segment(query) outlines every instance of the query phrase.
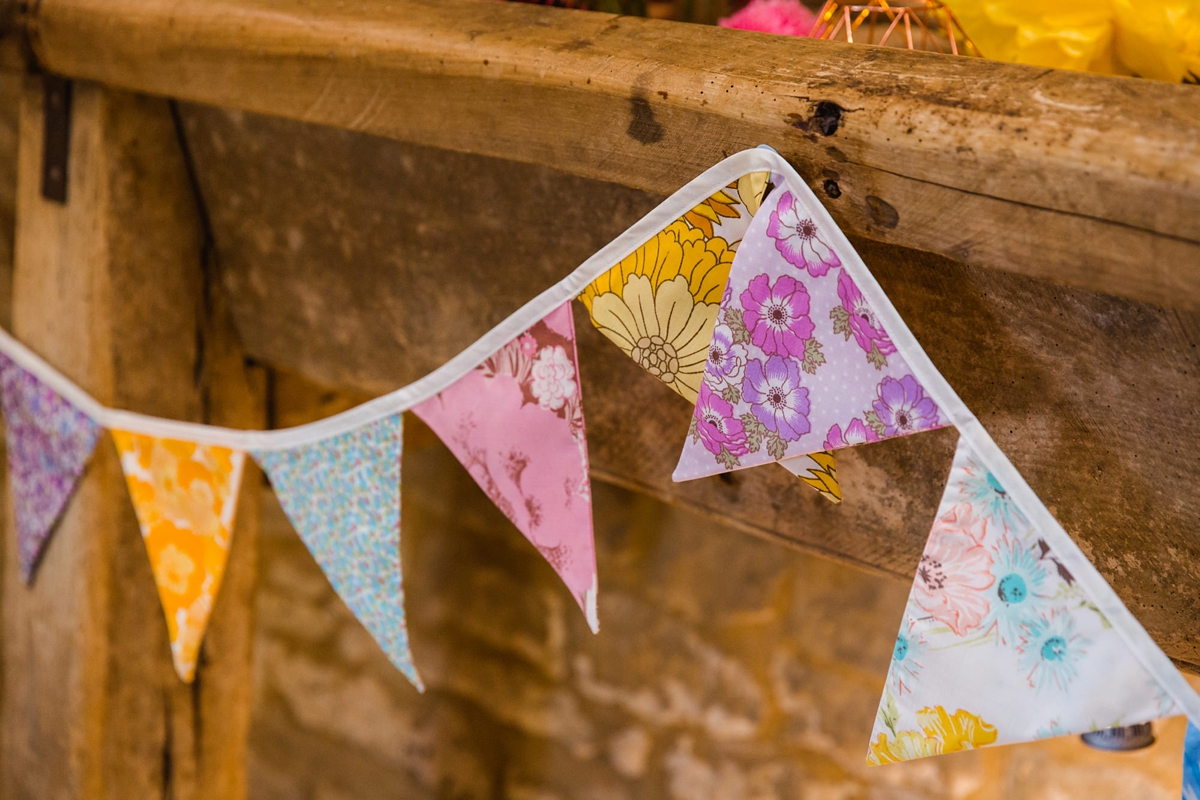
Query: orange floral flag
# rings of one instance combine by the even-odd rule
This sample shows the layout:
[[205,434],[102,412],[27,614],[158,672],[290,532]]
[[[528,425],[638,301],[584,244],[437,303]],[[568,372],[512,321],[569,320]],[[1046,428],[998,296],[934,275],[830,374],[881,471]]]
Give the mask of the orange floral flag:
[[198,444],[114,430],[113,434],[166,617],[173,660],[177,673],[185,682],[193,681],[200,646],[226,566],[245,454],[225,447]]

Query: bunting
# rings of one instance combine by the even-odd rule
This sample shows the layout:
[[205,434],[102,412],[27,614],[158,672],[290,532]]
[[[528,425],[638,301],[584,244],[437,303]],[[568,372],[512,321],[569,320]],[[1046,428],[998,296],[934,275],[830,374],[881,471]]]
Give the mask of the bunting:
[[245,454],[223,447],[154,437],[118,430],[112,431],[166,617],[174,665],[181,679],[190,683],[194,677],[198,653],[226,567]]
[[[707,364],[712,361],[714,371],[729,372],[745,369],[745,348],[734,341],[728,326],[717,326],[718,311],[736,252],[770,185],[770,172],[756,172],[743,176],[678,218],[590,284],[579,297],[588,310],[593,325],[639,365],[690,402],[696,403]],[[832,454],[824,452],[818,459],[804,455],[782,465],[834,503],[842,500]]]
[[[103,429],[114,436],[166,617],[175,669],[190,682],[228,555],[245,452],[262,464],[289,518],[333,586],[399,669],[421,689],[409,649],[400,558],[401,412],[411,409],[431,426],[494,502],[556,570],[596,630],[597,581],[587,447],[571,299],[578,296],[598,329],[652,375],[696,406],[674,478],[679,481],[776,461],[835,502],[841,496],[832,451],[955,424],[962,438],[905,608],[868,749],[868,761],[881,764],[960,750],[1136,724],[1183,711],[1200,721],[1200,700],[1018,473],[931,362],[845,237],[791,167],[773,152],[740,152],[710,170],[578,269],[423,380],[325,420],[283,431],[238,431],[166,420],[104,407],[0,330],[0,400],[5,418],[22,573],[27,580]],[[1200,733],[1189,727],[1183,798],[1200,800]]]
[[30,582],[48,537],[72,494],[93,452],[102,430],[97,424],[36,377],[0,353],[0,402],[6,423],[7,454],[18,545],[18,565],[23,581]]
[[1007,744],[1146,722],[1181,712],[1170,695],[1150,674],[1050,544],[994,476],[984,468],[965,440],[960,438],[950,476],[909,596],[871,739],[868,763],[882,764],[996,744]]
[[424,688],[411,657],[406,623],[400,552],[400,490],[403,416],[397,414],[339,435],[289,449],[252,451],[252,455],[267,474],[287,516],[340,597],[371,634],[394,664],[420,692]]
[[569,302],[557,308],[433,398],[414,407],[412,411],[433,429],[497,506],[555,569],[584,611],[592,631],[598,631],[596,571],[587,447],[572,314]]
[[812,200],[781,187],[767,197],[741,242],[718,310],[711,348],[687,441],[673,477],[681,481],[776,461],[816,453],[941,427],[948,423],[913,374],[835,250],[806,203]]

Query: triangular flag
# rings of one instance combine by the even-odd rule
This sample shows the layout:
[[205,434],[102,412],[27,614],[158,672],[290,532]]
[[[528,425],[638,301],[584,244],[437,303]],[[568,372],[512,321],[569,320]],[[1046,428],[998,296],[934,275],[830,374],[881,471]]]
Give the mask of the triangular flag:
[[965,439],[960,438],[950,476],[909,596],[872,735],[867,762],[881,764],[996,744],[1007,744],[1140,723],[1183,712],[1149,672],[1052,547],[970,449]]
[[29,582],[50,533],[80,479],[102,431],[97,424],[33,375],[0,353],[0,401],[7,426],[7,454],[17,532],[19,568],[23,579]]
[[411,409],[439,436],[495,504],[553,566],[584,611],[593,631],[598,630],[596,603],[597,585],[587,446],[570,301],[556,309],[439,394]]
[[[579,297],[588,310],[593,325],[647,371],[689,401],[696,402],[707,363],[713,361],[713,369],[724,373],[745,369],[746,349],[734,341],[732,332],[727,325],[717,325],[718,311],[738,246],[760,206],[769,181],[769,172],[751,173],[713,195],[667,227],[589,285]],[[826,453],[819,463],[805,457],[784,466],[829,499],[840,503],[841,497],[832,456]]]
[[397,414],[354,430],[313,443],[284,450],[251,452],[267,474],[287,516],[340,597],[373,636],[394,665],[422,692],[424,688],[412,660],[405,617],[400,551],[400,492],[403,415]]
[[226,567],[244,461],[244,453],[229,448],[112,430],[166,618],[176,673],[187,683],[194,679],[198,653]]
[[948,424],[905,362],[816,221],[818,216],[803,205],[811,200],[779,187],[766,198],[739,245],[721,303],[713,342],[738,350],[738,358],[708,358],[689,437],[674,476],[679,481],[944,426]]
[[832,502],[840,503],[842,499],[840,485],[837,476],[833,453],[826,451],[820,451],[814,453],[790,458],[779,462],[779,464]]
[[1200,800],[1200,730],[1189,722],[1185,738],[1183,766],[1183,781],[1182,800]]

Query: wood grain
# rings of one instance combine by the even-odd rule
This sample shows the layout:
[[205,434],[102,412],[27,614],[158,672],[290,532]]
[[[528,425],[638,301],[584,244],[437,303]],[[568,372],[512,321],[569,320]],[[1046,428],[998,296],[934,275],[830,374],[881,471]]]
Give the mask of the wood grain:
[[810,41],[670,22],[471,0],[42,0],[26,25],[35,53],[48,69],[135,90],[310,121],[465,152],[509,158],[665,195],[727,154],[763,143],[771,144],[800,170],[847,232],[988,267],[1181,309],[1200,310],[1200,109],[1196,88],[861,46]]
[[[185,685],[174,675],[163,613],[115,450],[106,433],[49,544],[33,585],[27,588],[17,576],[11,514],[6,521],[2,708],[0,712],[0,794],[7,798],[235,798],[245,796],[244,758],[251,668],[251,593],[255,571],[257,503],[245,502],[236,523],[229,571],[218,598],[194,685]],[[40,197],[41,81],[31,76],[24,87],[21,106],[13,326],[16,335],[104,403],[171,417],[242,426],[262,425],[264,388],[260,374],[246,370],[201,263],[203,232],[167,102],[80,83],[76,86],[68,204],[62,205]],[[260,479],[251,468],[242,491],[252,499]]]
[[[559,279],[658,201],[657,196],[518,163],[458,154],[267,117],[194,106],[183,113],[213,223],[223,276],[247,351],[256,358],[334,387],[378,395],[438,367],[547,285]],[[1199,454],[1186,444],[1199,439],[1200,317],[962,264],[942,257],[860,239],[855,244],[931,357],[1164,650],[1181,661],[1200,666],[1200,597],[1191,589],[1200,578]],[[756,469],[678,485],[670,480],[688,425],[689,406],[599,335],[579,308],[576,316],[593,475],[711,515],[748,532],[910,580],[943,487],[956,437],[950,430],[840,451],[837,462],[847,500],[834,507],[778,469]]]

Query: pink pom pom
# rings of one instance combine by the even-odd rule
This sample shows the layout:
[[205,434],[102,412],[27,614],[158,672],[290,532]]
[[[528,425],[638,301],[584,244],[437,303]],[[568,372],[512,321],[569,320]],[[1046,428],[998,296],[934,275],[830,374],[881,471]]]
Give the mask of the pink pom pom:
[[751,0],[748,5],[729,17],[719,19],[718,24],[723,27],[795,36],[808,37],[816,21],[815,14],[802,5],[798,0]]

